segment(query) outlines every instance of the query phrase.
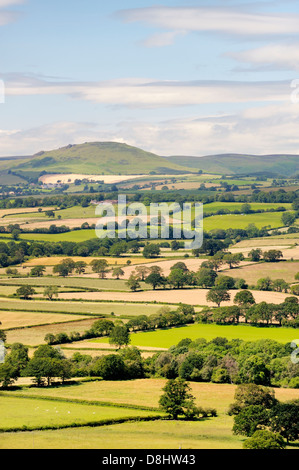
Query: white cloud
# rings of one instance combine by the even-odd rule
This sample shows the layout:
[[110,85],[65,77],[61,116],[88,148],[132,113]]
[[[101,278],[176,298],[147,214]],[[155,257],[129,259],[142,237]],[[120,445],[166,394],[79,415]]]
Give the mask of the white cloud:
[[25,3],[26,0],[0,0],[0,26],[3,26],[17,20],[19,18],[20,14],[19,12],[6,9],[7,8],[11,7]]
[[0,130],[0,141],[1,155],[28,155],[43,150],[55,149],[70,144],[77,144],[89,141],[114,141],[126,143],[162,155],[188,155],[201,156],[221,153],[246,153],[257,154],[288,153],[299,154],[299,137],[298,133],[299,115],[299,105],[289,103],[257,107],[250,107],[236,114],[231,114],[199,117],[193,116],[182,119],[172,119],[165,121],[145,121],[131,120],[105,126],[93,123],[58,122],[42,126],[37,128],[11,131]]
[[265,68],[295,70],[299,70],[299,42],[289,44],[271,44],[261,47],[236,53],[232,53],[226,54],[238,61],[250,64],[252,67],[264,69]]
[[143,45],[147,47],[161,47],[168,46],[173,44],[177,36],[181,36],[186,34],[186,32],[184,31],[170,31],[172,32],[158,33],[154,35],[153,35],[143,42]]
[[211,7],[172,7],[154,6],[154,7],[123,10],[118,12],[118,16],[126,22],[142,22],[156,27],[174,31],[189,31],[214,32],[230,34],[257,36],[274,35],[282,35],[299,34],[299,15],[286,13],[254,13],[233,7],[220,8],[215,6]]
[[253,109],[234,115],[208,117],[199,119],[195,118],[175,120],[171,120],[154,124],[143,122],[122,124],[123,134],[132,145],[140,146],[149,151],[163,155],[187,155],[200,156],[227,153],[248,153],[255,154],[290,153],[299,154],[299,137],[297,132],[299,120],[299,106],[292,109],[275,107],[261,110]]
[[94,123],[57,122],[30,129],[0,130],[0,140],[1,156],[20,155],[31,155],[42,150],[50,150],[70,144],[78,144],[89,141],[99,140],[98,130]]
[[4,8],[21,4],[25,3],[26,0],[0,0],[0,8]]
[[75,99],[85,100],[108,105],[125,106],[134,108],[152,108],[182,106],[190,106],[211,103],[241,103],[257,101],[262,102],[276,101],[281,103],[290,99],[290,83],[286,81],[243,82],[223,81],[159,81],[152,79],[143,79],[135,78],[114,80],[103,82],[53,82],[42,79],[19,75],[3,76],[6,87],[6,96],[51,95],[68,95]]

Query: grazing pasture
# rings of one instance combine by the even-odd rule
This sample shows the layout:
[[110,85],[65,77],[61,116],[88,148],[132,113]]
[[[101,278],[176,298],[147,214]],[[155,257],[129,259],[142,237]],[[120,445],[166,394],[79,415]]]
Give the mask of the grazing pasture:
[[[82,399],[94,402],[104,403],[108,401],[116,405],[122,405],[150,407],[156,408],[163,388],[166,383],[166,379],[158,378],[141,379],[117,382],[113,381],[104,381],[80,382],[80,380],[75,384],[60,388],[24,388],[12,392],[13,396],[21,395],[34,396],[57,398],[61,398]],[[229,406],[234,400],[234,394],[237,386],[232,384],[217,384],[211,383],[191,382],[190,385],[197,404],[206,407],[214,407],[221,413],[227,412]],[[299,398],[299,389],[288,389],[280,388],[275,390],[275,394],[277,398],[283,401]]]
[[70,426],[73,424],[80,425],[95,423],[99,423],[106,420],[116,419],[133,418],[158,415],[153,411],[138,410],[127,408],[121,408],[109,406],[94,406],[87,404],[65,402],[23,398],[10,396],[2,396],[0,401],[1,427],[4,430],[12,430],[15,428],[32,428]]
[[[131,333],[131,344],[140,347],[152,346],[167,349],[174,345],[178,344],[183,339],[188,338],[192,340],[200,338],[204,338],[209,341],[217,337],[224,337],[229,340],[236,339],[240,339],[246,341],[256,341],[260,339],[269,339],[284,343],[292,342],[297,336],[296,330],[290,328],[274,327],[256,327],[249,325],[228,325],[206,324],[196,324],[183,327],[179,327],[146,332]],[[104,338],[98,340],[94,339],[88,341],[93,342],[99,341],[103,344]],[[107,337],[105,342],[108,342]]]
[[[215,202],[208,204],[204,204],[204,212],[208,213],[212,213],[216,212],[220,210],[226,210],[230,211],[241,210],[243,203],[234,202],[232,203],[221,202],[217,201],[219,202]],[[291,210],[291,204],[285,203],[250,203],[251,210],[257,211],[259,210],[266,211],[278,209],[279,207],[283,207],[287,210]]]
[[282,212],[264,212],[266,213],[244,214],[239,214],[217,215],[203,219],[203,226],[205,231],[208,231],[220,229],[245,229],[248,225],[253,224],[260,229],[264,227],[278,228],[283,226],[281,219]]
[[[232,435],[233,418],[226,414],[229,405],[234,401],[235,385],[223,384],[191,383],[192,393],[195,397],[198,405],[205,407],[212,407],[217,409],[218,417],[196,421],[158,421],[124,423],[111,426],[91,427],[84,427],[73,429],[62,429],[50,431],[42,431],[6,433],[1,433],[0,448],[12,449],[17,448],[36,449],[40,448],[67,449],[144,449],[146,443],[146,449],[241,449],[245,437]],[[166,381],[162,379],[142,379],[121,382],[101,381],[97,382],[81,383],[63,388],[39,389],[26,388],[12,393],[13,397],[19,394],[30,396],[37,394],[41,397],[82,399],[101,402],[110,401],[116,405],[125,404],[133,406],[149,406],[156,407]],[[48,410],[45,414],[55,410],[55,415],[62,414],[59,419],[63,419],[65,406],[77,407],[77,404],[60,402],[61,408],[57,409],[57,403],[43,400],[18,398],[14,398],[17,408],[22,404],[32,401],[31,409],[40,400],[42,411],[46,405]],[[299,391],[290,389],[275,389],[275,397],[282,401],[299,398]],[[106,413],[105,406],[100,406],[98,412]],[[94,406],[90,406],[89,417],[93,410]],[[72,412],[79,415],[80,411],[74,411],[68,408]],[[141,410],[134,412],[141,416]],[[111,409],[118,412],[119,408]]]

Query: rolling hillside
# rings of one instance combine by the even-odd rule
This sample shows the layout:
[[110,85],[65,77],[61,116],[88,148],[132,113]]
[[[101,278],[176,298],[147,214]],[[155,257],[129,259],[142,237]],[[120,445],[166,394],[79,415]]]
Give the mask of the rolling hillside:
[[189,173],[192,169],[178,165],[169,160],[149,152],[125,144],[110,142],[94,142],[77,145],[71,145],[53,151],[41,152],[31,157],[29,161],[18,164],[15,162],[12,164],[13,170],[20,174],[28,172],[39,174],[43,171],[51,173],[104,174],[120,174],[125,175],[148,174],[153,171],[159,174],[170,174]]
[[174,156],[169,158],[170,161],[178,165],[183,164],[187,167],[200,169],[208,173],[212,173],[230,175],[248,175],[281,176],[289,177],[299,173],[299,155],[265,155],[261,156],[242,154],[221,154],[202,157]]
[[78,145],[71,145],[55,150],[39,153],[30,157],[17,157],[0,160],[0,172],[7,174],[9,169],[18,177],[37,177],[43,172],[65,174],[125,175],[160,174],[171,174],[196,173],[200,170],[206,173],[233,175],[251,175],[255,176],[262,175],[270,177],[288,177],[299,174],[299,155],[265,155],[261,156],[242,154],[223,154],[200,157],[190,156],[180,156],[162,157],[139,148],[116,142],[94,142]]

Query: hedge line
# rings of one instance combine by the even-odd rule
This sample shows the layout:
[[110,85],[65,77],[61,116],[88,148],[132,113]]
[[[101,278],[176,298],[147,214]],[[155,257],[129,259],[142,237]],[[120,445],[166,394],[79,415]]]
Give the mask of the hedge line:
[[[86,405],[95,406],[110,407],[119,408],[123,408],[135,410],[150,411],[156,412],[161,410],[155,407],[148,407],[140,405],[131,405],[122,403],[118,404],[111,402],[93,401],[81,399],[69,398],[55,397],[35,395],[17,394],[19,395],[14,395],[14,398],[30,399],[50,401],[64,402],[71,403]],[[11,397],[11,392],[0,392],[0,396],[6,396]]]
[[109,426],[107,425],[121,424],[129,422],[145,422],[159,420],[164,420],[169,419],[164,416],[160,416],[137,417],[128,417],[111,419],[107,419],[99,421],[95,421],[83,423],[73,423],[62,425],[55,425],[35,426],[37,427],[24,425],[21,427],[17,427],[8,429],[0,427],[0,433],[25,432],[42,431],[51,430],[55,430],[73,428],[94,427]]
[[[11,331],[20,330],[31,329],[37,327],[49,326],[56,325],[62,325],[67,323],[68,324],[81,322],[85,322],[87,320],[85,319],[79,319],[75,320],[65,321],[59,322],[55,322],[39,324],[31,325],[24,326],[18,327],[9,328],[2,331]],[[99,315],[98,317],[94,317],[93,319],[103,319],[103,316]]]

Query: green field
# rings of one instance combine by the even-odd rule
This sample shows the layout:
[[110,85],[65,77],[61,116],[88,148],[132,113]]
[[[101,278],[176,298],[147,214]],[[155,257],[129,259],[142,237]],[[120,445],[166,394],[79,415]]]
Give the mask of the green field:
[[40,431],[16,433],[6,433],[1,435],[0,448],[7,449],[126,449],[168,449],[172,450],[179,449],[242,449],[243,438],[230,434],[233,423],[232,418],[227,416],[216,419],[196,422],[182,422],[166,421],[140,422],[119,424],[112,426],[105,426],[94,428],[88,427],[76,429],[66,429],[54,431]]
[[0,402],[1,428],[5,430],[11,430],[18,428],[26,427],[30,429],[46,427],[71,426],[74,422],[77,425],[89,424],[111,419],[122,418],[152,416],[157,414],[155,412],[108,406],[103,406],[66,402],[24,398],[2,395]]
[[[240,203],[234,202],[235,203],[215,202],[204,205],[204,212],[208,213],[212,213],[216,212],[220,210],[226,210],[231,211],[240,210],[244,203]],[[287,210],[291,210],[291,204],[285,203],[250,203],[251,209],[256,211],[261,210],[267,211],[272,209],[276,209],[283,206]]]
[[56,234],[42,234],[38,233],[26,234],[20,234],[20,240],[27,240],[42,241],[57,242],[68,241],[77,243],[84,242],[88,240],[97,238],[94,230],[80,230],[74,231],[64,233]]
[[221,215],[217,215],[203,219],[203,226],[205,231],[220,229],[245,229],[249,224],[253,224],[260,229],[264,227],[278,228],[283,226],[281,220],[282,212],[271,212],[267,213],[260,213],[244,215],[237,214]]
[[[11,219],[11,218],[22,219],[35,219],[38,221],[53,221],[53,224],[55,224],[55,220],[58,220],[56,216],[60,215],[62,220],[67,219],[77,219],[81,218],[84,219],[93,218],[97,217],[95,213],[96,208],[95,204],[87,207],[75,206],[66,209],[58,210],[53,209],[56,217],[55,218],[46,216],[45,212],[32,212],[9,215],[5,216]],[[78,227],[86,220],[82,220],[81,223],[78,220]],[[32,222],[32,220],[29,221]]]
[[[55,277],[43,277],[39,278],[30,278],[10,279],[0,280],[0,295],[3,294],[8,295],[14,293],[15,291],[12,286],[16,286],[27,285],[43,287],[48,286],[57,286],[61,291],[66,292],[71,288],[78,289],[106,290],[113,291],[130,291],[129,287],[126,284],[127,281],[122,279],[117,280],[113,279],[84,278],[82,277],[78,278],[72,277],[67,278]],[[144,282],[140,283],[142,290],[148,290],[152,288],[149,285]],[[35,289],[39,292],[44,292],[41,290]],[[5,285],[7,290],[5,294]]]
[[[198,383],[194,382],[190,384],[198,406],[217,408],[218,415],[216,418],[202,419],[198,421],[164,421],[136,422],[117,424],[112,426],[86,427],[48,431],[1,433],[0,448],[11,449],[16,448],[37,449],[41,448],[88,449],[224,449],[241,449],[245,438],[232,434],[233,418],[227,415],[228,406],[234,401],[235,385],[227,384]],[[35,423],[41,423],[45,414],[53,417],[61,422],[66,424],[69,414],[65,419],[65,410],[72,411],[72,416],[79,416],[80,421],[86,419],[81,413],[88,406],[88,417],[97,409],[100,420],[104,414],[110,417],[112,413],[117,413],[119,417],[124,413],[129,411],[131,415],[151,414],[146,411],[120,408],[120,405],[127,406],[157,407],[165,381],[164,379],[141,379],[121,382],[103,381],[79,383],[60,388],[54,387],[37,389],[27,387],[11,392],[11,398],[5,401],[9,414],[14,413],[11,419],[18,423],[19,418],[18,413],[23,417],[32,411]],[[275,389],[275,397],[282,401],[298,398],[299,391],[291,389]],[[83,400],[102,402],[102,406],[86,405],[55,401],[41,400],[42,396],[54,399],[64,399]],[[104,403],[108,400],[114,404],[116,408],[107,408]],[[41,413],[37,416],[36,407],[40,407]],[[29,409],[24,410],[21,406],[28,404]],[[16,398],[20,395],[33,398]]]
[[[256,327],[249,325],[227,325],[205,324],[195,324],[190,326],[159,330],[148,332],[131,333],[131,344],[136,346],[145,347],[156,347],[168,349],[173,345],[178,344],[182,339],[189,338],[192,340],[199,338],[204,338],[209,341],[217,337],[224,337],[229,340],[236,339],[240,339],[246,341],[256,341],[260,339],[271,339],[283,343],[292,342],[298,335],[294,329],[273,327],[269,328],[265,327]],[[107,342],[110,340],[101,338],[100,340],[88,340],[92,342]]]

